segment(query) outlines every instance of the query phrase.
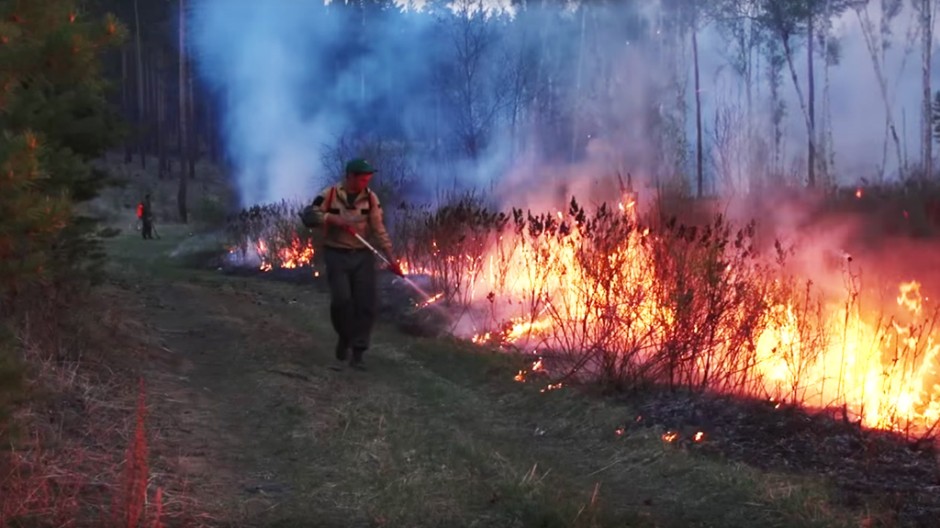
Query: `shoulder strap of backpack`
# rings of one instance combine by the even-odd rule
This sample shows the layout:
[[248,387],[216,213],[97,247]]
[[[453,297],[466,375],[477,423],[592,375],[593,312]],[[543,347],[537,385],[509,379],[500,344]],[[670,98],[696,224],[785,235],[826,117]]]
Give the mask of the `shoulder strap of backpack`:
[[[331,186],[324,204],[324,213],[328,213],[331,208],[336,192],[336,185]],[[328,232],[329,228],[328,224],[324,222],[323,227],[324,231],[324,235]]]
[[325,211],[328,212],[332,205],[333,200],[335,196],[336,190],[335,185],[331,186],[325,203]]

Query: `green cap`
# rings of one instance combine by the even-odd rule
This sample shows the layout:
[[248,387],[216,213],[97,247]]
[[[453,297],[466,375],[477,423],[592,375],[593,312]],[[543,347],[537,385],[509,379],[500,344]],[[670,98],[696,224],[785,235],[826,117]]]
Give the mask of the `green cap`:
[[357,158],[349,161],[346,165],[346,174],[371,174],[377,172],[369,162],[362,158]]

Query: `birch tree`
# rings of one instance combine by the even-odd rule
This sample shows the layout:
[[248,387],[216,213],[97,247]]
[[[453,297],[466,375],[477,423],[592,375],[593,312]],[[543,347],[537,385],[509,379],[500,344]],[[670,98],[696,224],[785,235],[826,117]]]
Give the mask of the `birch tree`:
[[932,31],[934,2],[930,0],[912,0],[913,6],[919,16],[919,23],[922,49],[921,58],[922,97],[921,120],[921,162],[924,177],[928,178],[932,177],[933,170],[932,165],[931,98],[931,67],[933,40]]
[[897,129],[891,95],[888,87],[886,54],[891,44],[891,24],[901,12],[902,0],[877,0],[879,10],[878,17],[880,21],[877,31],[869,13],[870,2],[864,6],[856,6],[855,11],[872,64],[885,112],[885,121],[886,131],[882,156],[882,162],[878,169],[878,181],[882,180],[887,163],[887,149],[889,142],[893,143],[899,174],[903,179],[904,173],[904,163],[900,138]]

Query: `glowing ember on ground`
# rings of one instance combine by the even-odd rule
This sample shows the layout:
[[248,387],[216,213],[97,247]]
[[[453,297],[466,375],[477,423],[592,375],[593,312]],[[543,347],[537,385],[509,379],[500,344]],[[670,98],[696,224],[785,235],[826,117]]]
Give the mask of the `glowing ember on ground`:
[[[514,380],[518,382],[524,382],[527,380],[527,376],[531,373],[545,373],[546,371],[545,367],[541,358],[539,358],[531,364],[530,370],[519,370],[517,374],[514,376]],[[542,392],[549,390],[555,390],[562,387],[561,382],[556,384],[549,384]]]
[[679,433],[674,431],[668,431],[662,435],[662,440],[668,443],[675,442],[679,437]]
[[700,431],[695,433],[693,437],[693,441],[698,442],[704,441],[705,437],[705,433]]
[[492,336],[489,332],[484,332],[486,333],[476,335],[471,338],[471,341],[476,344],[486,343],[491,340]]
[[422,308],[430,305],[438,301],[443,297],[443,293],[439,293],[435,295],[422,302],[416,303],[416,307]]

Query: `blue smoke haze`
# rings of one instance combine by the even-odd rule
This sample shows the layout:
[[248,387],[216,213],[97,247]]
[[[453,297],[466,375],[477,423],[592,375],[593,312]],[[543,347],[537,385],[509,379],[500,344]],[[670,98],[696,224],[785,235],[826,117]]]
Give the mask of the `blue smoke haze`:
[[432,18],[388,10],[372,13],[366,28],[354,10],[310,2],[275,0],[263,2],[236,0],[208,0],[197,3],[190,14],[191,39],[199,76],[221,100],[226,151],[234,166],[243,204],[306,197],[332,176],[321,174],[321,149],[345,132],[366,132],[385,137],[408,137],[407,126],[422,126],[422,84],[427,78],[428,61],[434,56],[422,37]]
[[[426,198],[447,187],[487,187],[527,204],[557,181],[563,185],[553,199],[596,188],[595,178],[629,171],[642,179],[653,179],[664,161],[650,138],[663,132],[663,117],[680,98],[664,89],[676,71],[689,82],[684,101],[689,107],[686,122],[678,125],[694,146],[690,50],[681,49],[677,65],[655,52],[657,40],[669,37],[657,32],[658,1],[589,4],[582,9],[568,1],[520,10],[515,17],[494,16],[484,25],[456,16],[439,2],[421,12],[401,8],[405,0],[384,7],[315,0],[194,0],[189,18],[191,44],[199,77],[221,102],[225,144],[244,205],[287,199],[306,199],[339,174],[329,173],[321,158],[341,135],[372,136],[412,145],[421,185],[413,191]],[[832,115],[836,169],[845,183],[873,177],[883,160],[884,109],[855,13],[850,11],[834,22],[843,53],[841,64],[832,67]],[[903,71],[904,45],[899,42],[886,53],[896,122],[903,129],[908,153],[915,162],[919,151],[919,46],[910,53]],[[717,108],[742,104],[740,82],[726,65],[727,42],[712,29],[701,32],[700,45],[705,126],[711,129]],[[783,70],[782,91],[787,107],[784,163],[790,165],[805,151],[806,131],[788,70]],[[755,98],[755,127],[768,136],[766,75],[761,71]],[[454,59],[478,31],[486,31],[480,62],[463,70],[468,61]],[[453,132],[467,129],[468,109],[476,119],[491,125],[476,127],[477,137],[458,136]],[[906,2],[894,37],[900,41],[912,17]],[[479,91],[471,95],[455,78],[472,75]],[[534,103],[513,109],[515,85]],[[817,109],[822,105],[823,71],[817,62]],[[805,53],[797,51],[799,81],[805,85]],[[898,166],[889,151],[887,174]],[[536,64],[553,64],[538,71]]]

